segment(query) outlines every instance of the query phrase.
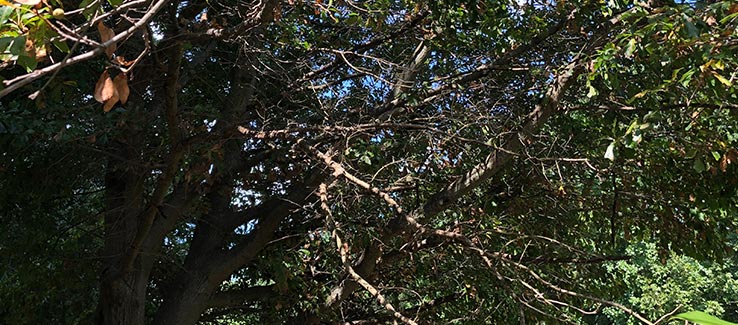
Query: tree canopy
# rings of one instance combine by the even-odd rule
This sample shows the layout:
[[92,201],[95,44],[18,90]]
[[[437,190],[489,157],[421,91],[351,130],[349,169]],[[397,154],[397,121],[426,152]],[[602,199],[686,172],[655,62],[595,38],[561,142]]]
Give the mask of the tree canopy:
[[380,323],[665,323],[676,313],[696,309],[737,322],[738,150],[738,5],[731,1],[538,1],[398,0],[356,1],[44,0],[0,1],[0,263],[0,320],[9,323],[183,324]]

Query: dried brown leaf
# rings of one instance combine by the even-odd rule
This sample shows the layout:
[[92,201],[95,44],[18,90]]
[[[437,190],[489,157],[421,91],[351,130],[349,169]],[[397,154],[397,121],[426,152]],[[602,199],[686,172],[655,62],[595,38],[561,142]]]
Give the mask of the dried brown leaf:
[[712,26],[718,23],[717,22],[716,17],[710,16],[706,18],[705,22],[708,26]]
[[36,57],[36,51],[35,46],[33,40],[29,39],[27,39],[25,43],[25,52],[27,56],[34,58]]
[[106,113],[110,111],[113,107],[119,100],[119,97],[117,93],[118,92],[114,92],[112,97],[107,100],[104,104],[103,109]]
[[117,48],[116,44],[111,44],[110,46],[105,49],[106,56],[109,58],[111,58]]
[[101,75],[95,86],[94,99],[101,103],[102,103],[107,101],[114,96],[116,92],[116,88],[114,84],[112,79],[111,79],[107,70],[105,70]]
[[727,163],[730,164],[735,163],[733,162],[738,162],[738,150],[734,149],[736,148],[730,148],[725,155],[727,158]]
[[122,66],[127,67],[128,67],[133,64],[133,61],[127,61],[123,55],[117,55],[115,59],[116,63],[117,63]]
[[273,13],[272,18],[274,21],[278,21],[281,19],[282,15],[282,11],[281,2],[279,1],[278,0],[274,8],[273,9]]
[[117,93],[121,104],[126,104],[130,91],[127,81],[127,77],[125,73],[120,73],[113,80],[115,87]]
[[42,62],[46,60],[47,59],[48,51],[49,51],[48,46],[44,45],[35,49],[35,58],[37,62]]
[[[102,43],[104,43],[115,37],[115,33],[112,29],[108,27],[100,20],[97,27],[100,34]],[[105,52],[109,59],[117,48],[117,45],[114,43],[105,48]]]

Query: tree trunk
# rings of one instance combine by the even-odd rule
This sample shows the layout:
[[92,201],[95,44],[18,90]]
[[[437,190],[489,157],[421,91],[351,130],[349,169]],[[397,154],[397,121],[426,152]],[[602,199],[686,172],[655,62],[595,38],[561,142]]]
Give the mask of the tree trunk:
[[100,297],[96,318],[96,324],[143,324],[145,319],[146,291],[154,254],[140,254],[129,273],[122,269],[122,261],[126,254],[136,233],[144,203],[143,197],[144,189],[144,173],[137,171],[136,164],[137,156],[134,145],[136,136],[129,136],[123,141],[114,141],[110,149],[113,154],[108,162],[105,178],[105,188],[104,245],[102,253],[102,267]]
[[183,274],[178,277],[174,288],[169,289],[175,291],[168,294],[156,314],[153,324],[170,324],[187,325],[197,323],[202,313],[206,311],[210,297],[217,287],[208,284],[207,280],[201,278],[194,274]]
[[101,296],[98,308],[99,312],[97,324],[144,324],[145,317],[146,291],[147,280],[142,281],[140,274],[132,273],[122,278],[103,281],[101,285]]

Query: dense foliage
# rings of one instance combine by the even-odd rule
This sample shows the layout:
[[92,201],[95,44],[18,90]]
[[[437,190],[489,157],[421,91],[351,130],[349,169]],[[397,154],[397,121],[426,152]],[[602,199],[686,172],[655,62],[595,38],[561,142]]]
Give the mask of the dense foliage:
[[0,321],[6,323],[192,324],[363,323],[525,323],[538,321],[601,324],[666,322],[676,312],[698,310],[738,322],[737,238],[738,234],[738,133],[736,75],[738,68],[738,5],[730,1],[351,1],[47,0],[0,1],[0,234]]

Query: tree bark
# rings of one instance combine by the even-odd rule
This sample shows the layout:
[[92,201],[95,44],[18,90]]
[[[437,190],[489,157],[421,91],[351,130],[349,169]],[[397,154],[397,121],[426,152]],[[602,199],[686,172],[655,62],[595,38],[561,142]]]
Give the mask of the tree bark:
[[138,228],[139,218],[144,208],[144,176],[134,167],[137,155],[135,149],[136,135],[130,135],[113,142],[105,176],[105,211],[104,222],[105,240],[102,255],[103,266],[100,291],[100,298],[96,318],[96,324],[143,324],[145,319],[146,290],[153,261],[152,254],[141,255],[136,259],[130,272],[123,272],[123,260]]
[[185,271],[180,273],[176,278],[176,280],[169,289],[169,293],[157,312],[153,324],[177,324],[184,325],[197,323],[202,313],[208,308],[208,304],[211,296],[219,286],[220,282],[209,281],[207,277],[201,272],[192,271],[190,272]]

